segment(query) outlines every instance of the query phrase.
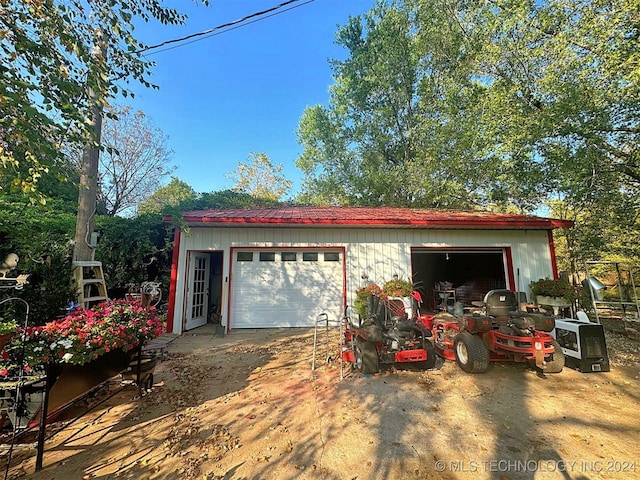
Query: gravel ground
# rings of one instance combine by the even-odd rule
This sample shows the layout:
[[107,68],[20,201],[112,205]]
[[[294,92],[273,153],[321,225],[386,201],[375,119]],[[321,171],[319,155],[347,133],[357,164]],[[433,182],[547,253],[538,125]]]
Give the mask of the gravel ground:
[[340,368],[339,361],[325,362],[327,350],[334,359],[338,351],[338,332],[332,332],[329,345],[319,344],[316,371],[311,370],[313,331],[293,329],[245,331],[216,338],[210,325],[171,340],[165,360],[156,366],[154,390],[140,398],[136,387],[126,387],[47,440],[43,471],[34,472],[33,450],[24,449],[15,456],[8,478],[43,480],[110,479],[292,479],[486,479],[511,480],[566,479],[587,480],[640,478],[640,455],[636,444],[640,434],[640,343],[616,333],[607,333],[612,372],[584,374],[568,368],[558,375],[543,375],[526,364],[494,364],[485,375],[464,374],[454,362],[446,362],[430,372],[389,368],[376,375],[363,375]]

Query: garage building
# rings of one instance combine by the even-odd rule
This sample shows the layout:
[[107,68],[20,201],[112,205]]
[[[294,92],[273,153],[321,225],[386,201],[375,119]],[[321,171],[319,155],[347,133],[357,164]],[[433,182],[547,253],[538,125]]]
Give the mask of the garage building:
[[[169,300],[168,331],[178,334],[206,323],[220,323],[226,330],[246,328],[312,327],[321,313],[327,313],[331,322],[338,323],[347,307],[353,305],[356,290],[371,282],[381,284],[396,277],[411,281],[423,295],[425,310],[436,310],[452,299],[466,305],[481,299],[487,291],[496,288],[507,288],[530,296],[529,283],[540,278],[557,277],[553,238],[553,229],[571,227],[573,222],[532,216],[478,212],[443,211],[381,207],[329,207],[288,206],[279,208],[227,209],[186,212],[182,217],[190,229],[176,229]],[[447,286],[447,299],[442,293],[442,285]]]

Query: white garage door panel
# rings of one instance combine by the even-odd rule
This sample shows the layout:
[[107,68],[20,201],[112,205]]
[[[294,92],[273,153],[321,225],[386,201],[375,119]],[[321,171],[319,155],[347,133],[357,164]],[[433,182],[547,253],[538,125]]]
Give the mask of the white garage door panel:
[[230,328],[313,327],[319,314],[323,312],[328,313],[330,319],[336,321],[340,318],[343,300],[343,275],[342,262],[332,262],[324,261],[323,250],[318,252],[318,261],[302,261],[302,250],[297,250],[297,261],[281,261],[280,252],[276,252],[275,261],[259,261],[259,252],[255,251],[251,262],[239,262],[234,258],[233,273],[231,289],[232,295]]

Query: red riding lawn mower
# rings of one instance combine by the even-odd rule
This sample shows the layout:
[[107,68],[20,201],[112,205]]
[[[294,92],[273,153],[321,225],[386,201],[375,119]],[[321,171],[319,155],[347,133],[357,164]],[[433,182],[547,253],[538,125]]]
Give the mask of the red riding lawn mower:
[[380,371],[381,364],[412,364],[416,367],[424,369],[434,368],[436,362],[436,353],[430,339],[432,333],[418,318],[418,305],[415,298],[411,298],[411,305],[406,305],[402,298],[382,298],[372,294],[368,300],[367,313],[364,319],[359,316],[357,322],[353,323],[347,315],[344,320],[344,344],[342,350],[342,360],[351,363],[355,369],[364,374],[376,373]]
[[466,373],[485,373],[492,361],[532,362],[545,373],[559,373],[564,369],[565,360],[561,347],[550,334],[555,326],[554,317],[536,312],[521,312],[514,292],[507,290],[492,290],[486,294],[480,310],[473,313],[457,316],[447,313],[438,313],[430,319],[436,352],[445,359],[455,361]]

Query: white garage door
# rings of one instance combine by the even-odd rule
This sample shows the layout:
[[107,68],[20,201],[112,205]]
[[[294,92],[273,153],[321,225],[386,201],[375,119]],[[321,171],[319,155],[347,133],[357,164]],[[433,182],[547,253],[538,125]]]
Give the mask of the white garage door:
[[233,256],[230,316],[230,328],[307,327],[314,326],[317,318],[321,313],[326,312],[334,325],[342,318],[343,300],[343,256],[341,250],[323,249],[316,250],[302,249],[272,250],[235,250]]

